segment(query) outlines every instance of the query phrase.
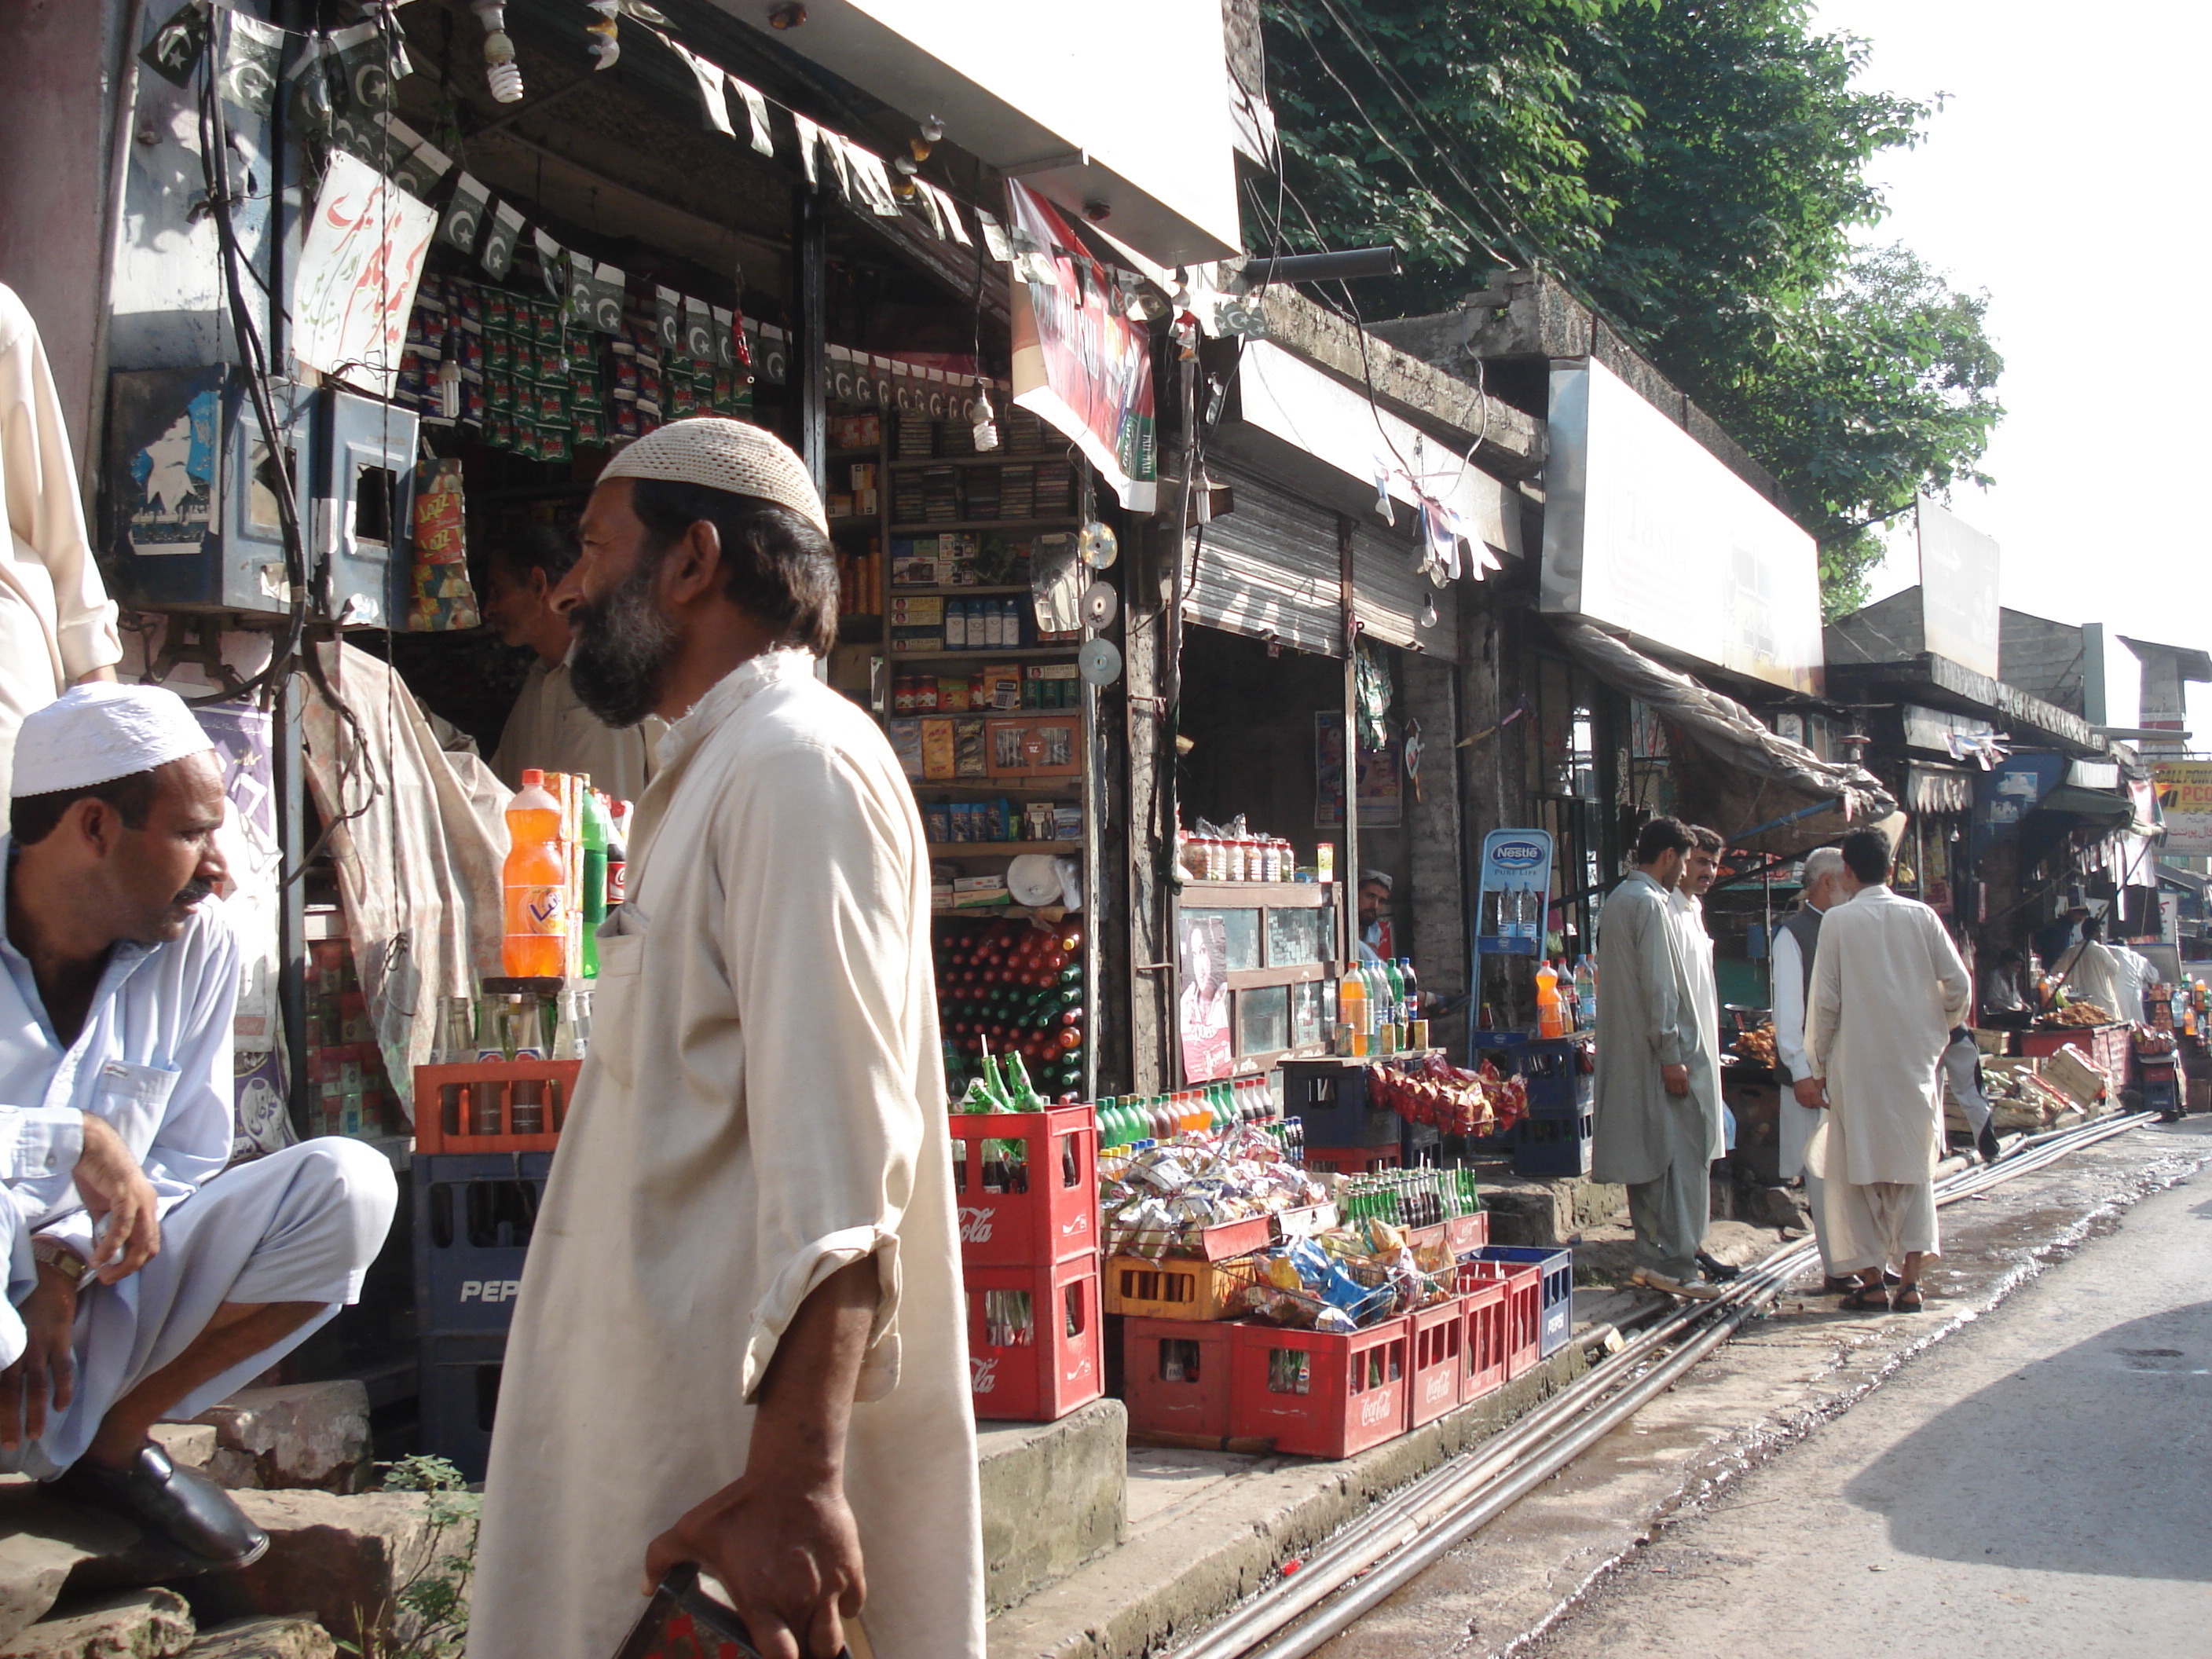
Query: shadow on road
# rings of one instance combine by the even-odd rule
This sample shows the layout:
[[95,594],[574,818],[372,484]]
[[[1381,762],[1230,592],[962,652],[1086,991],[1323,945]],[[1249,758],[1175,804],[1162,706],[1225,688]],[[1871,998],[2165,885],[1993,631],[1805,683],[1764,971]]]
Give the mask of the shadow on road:
[[2212,1300],[2118,1325],[2026,1366],[1953,1406],[1881,1456],[1844,1489],[1850,1502],[1886,1516],[1893,1547],[1927,1558],[2029,1570],[2212,1583]]

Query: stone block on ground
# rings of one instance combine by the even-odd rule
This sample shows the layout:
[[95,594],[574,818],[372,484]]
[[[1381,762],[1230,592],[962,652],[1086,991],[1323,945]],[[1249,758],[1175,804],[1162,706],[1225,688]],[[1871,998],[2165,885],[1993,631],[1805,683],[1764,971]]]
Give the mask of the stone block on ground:
[[361,1644],[364,1637],[404,1639],[410,1635],[410,1618],[398,1607],[400,1591],[433,1573],[455,1577],[445,1565],[450,1558],[472,1559],[475,1528],[473,1501],[462,1495],[406,1492],[347,1496],[308,1491],[243,1492],[235,1494],[242,1510],[272,1537],[269,1553],[233,1577],[251,1607],[266,1614],[310,1613],[339,1640]]
[[1063,1576],[1122,1540],[1127,1532],[1127,1417],[1121,1401],[1102,1399],[1052,1424],[980,1424],[978,1449],[988,1608],[994,1612],[1015,1604],[1049,1581]]
[[233,1490],[313,1489],[338,1493],[358,1492],[367,1483],[372,1463],[368,1389],[356,1379],[245,1389],[201,1414],[195,1421],[215,1428],[218,1445],[205,1467],[212,1478]]
[[173,1659],[190,1648],[195,1635],[194,1623],[184,1600],[172,1590],[158,1588],[122,1593],[34,1623],[0,1645],[0,1659]]
[[204,1423],[157,1423],[150,1429],[150,1437],[161,1446],[173,1465],[204,1469],[216,1455],[218,1445],[217,1431],[213,1425]]
[[302,1616],[259,1617],[229,1621],[215,1628],[202,1631],[196,1641],[185,1651],[184,1659],[335,1659],[337,1651],[334,1639],[313,1620]]
[[1495,1243],[1551,1249],[1569,1243],[1580,1230],[1606,1225],[1626,1211],[1626,1188],[1578,1177],[1534,1178],[1507,1176],[1481,1183],[1484,1205],[1490,1213],[1491,1239]]
[[139,1541],[136,1529],[126,1523],[79,1507],[53,1503],[33,1482],[21,1481],[0,1485],[0,1642],[4,1642],[46,1615],[62,1595],[72,1571],[86,1562],[125,1554]]

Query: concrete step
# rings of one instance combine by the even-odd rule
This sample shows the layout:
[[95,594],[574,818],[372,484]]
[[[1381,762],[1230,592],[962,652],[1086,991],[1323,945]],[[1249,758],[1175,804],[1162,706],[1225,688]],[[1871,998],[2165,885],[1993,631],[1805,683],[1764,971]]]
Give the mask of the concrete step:
[[1102,1399],[1051,1425],[981,1423],[977,1431],[988,1611],[1012,1606],[1121,1542],[1127,1532],[1127,1414],[1121,1401]]

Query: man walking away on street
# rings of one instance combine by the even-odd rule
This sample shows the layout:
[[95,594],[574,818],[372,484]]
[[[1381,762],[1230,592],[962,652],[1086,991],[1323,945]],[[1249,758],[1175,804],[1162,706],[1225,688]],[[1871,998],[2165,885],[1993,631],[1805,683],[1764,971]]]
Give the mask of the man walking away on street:
[[1699,1024],[1692,1004],[1683,933],[1670,898],[1695,839],[1680,820],[1662,817],[1646,823],[1637,838],[1637,868],[1611,894],[1599,917],[1599,957],[1602,979],[1595,1044],[1594,1180],[1626,1184],[1638,1261],[1634,1283],[1679,1295],[1710,1300],[1720,1292],[1699,1275],[1696,1258],[1710,1219],[1710,1164],[1718,1125],[1693,1087],[1693,1066],[1701,1059]]
[[[1681,878],[1670,899],[1672,912],[1681,935],[1689,996],[1699,1036],[1698,1052],[1689,1063],[1692,1091],[1717,1127],[1711,1158],[1717,1164],[1734,1146],[1734,1121],[1721,1094],[1719,1009],[1714,945],[1705,921],[1703,900],[1717,880],[1724,839],[1716,831],[1698,824],[1688,824],[1692,844],[1686,856]],[[1699,1249],[1695,1260],[1707,1279],[1717,1283],[1735,1279],[1741,1271]]]
[[1806,1006],[1818,942],[1826,915],[1845,899],[1843,856],[1835,848],[1820,848],[1809,854],[1803,863],[1800,902],[1776,931],[1771,954],[1771,999],[1777,1059],[1783,1085],[1779,1117],[1780,1170],[1785,1180],[1802,1174],[1817,1247],[1826,1277],[1823,1294],[1844,1294],[1856,1282],[1837,1273],[1827,1233],[1821,1178],[1806,1164],[1806,1150],[1820,1121],[1820,1089],[1805,1054]]
[[[1940,1250],[1932,1176],[1943,1146],[1940,1061],[1971,1002],[1971,976],[1940,918],[1926,905],[1896,895],[1887,884],[1893,860],[1889,842],[1878,830],[1862,830],[1844,838],[1844,886],[1851,899],[1825,918],[1816,951],[1807,1020],[1806,1055],[1828,1115],[1808,1155],[1821,1178],[1834,1272],[1857,1274],[1862,1283],[1843,1304],[1849,1310],[1918,1312],[1923,1304],[1918,1279],[1924,1259]],[[1893,1300],[1884,1297],[1883,1267],[1893,1262],[1900,1276]]]

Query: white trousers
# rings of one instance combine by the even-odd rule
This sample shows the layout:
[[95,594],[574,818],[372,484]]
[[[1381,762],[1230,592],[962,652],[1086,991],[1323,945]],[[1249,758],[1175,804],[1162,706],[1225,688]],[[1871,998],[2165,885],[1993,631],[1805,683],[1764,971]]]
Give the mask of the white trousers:
[[[325,1310],[286,1339],[216,1378],[170,1409],[169,1416],[186,1419],[228,1396],[296,1346],[358,1295],[364,1274],[383,1244],[397,1205],[397,1183],[387,1158],[362,1143],[337,1137],[312,1139],[222,1172],[163,1215],[160,1253],[136,1274],[115,1285],[90,1285],[80,1292],[73,1346],[77,1370],[76,1395],[69,1409],[50,1419],[43,1438],[0,1457],[0,1470],[46,1477],[60,1473],[80,1457],[112,1406],[147,1376],[172,1362],[204,1330],[222,1304],[321,1303]],[[0,1321],[0,1353],[21,1352],[21,1323],[11,1306]]]
[[1914,1253],[1940,1255],[1940,1235],[1932,1181],[1858,1184],[1832,1177],[1822,1182],[1822,1197],[1827,1217],[1830,1245],[1835,1254],[1829,1270],[1838,1277],[1872,1268],[1900,1267],[1905,1255]]
[[1801,1170],[1807,1196],[1807,1206],[1810,1215],[1817,1249],[1826,1277],[1841,1277],[1841,1271],[1836,1267],[1831,1245],[1824,1191],[1826,1184],[1823,1177],[1806,1168]]

